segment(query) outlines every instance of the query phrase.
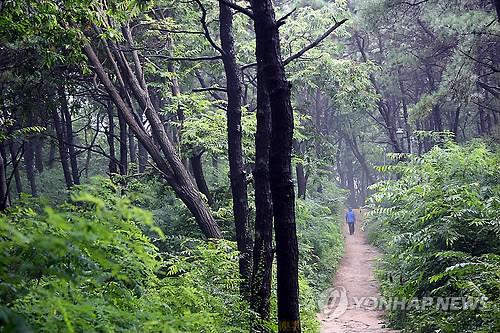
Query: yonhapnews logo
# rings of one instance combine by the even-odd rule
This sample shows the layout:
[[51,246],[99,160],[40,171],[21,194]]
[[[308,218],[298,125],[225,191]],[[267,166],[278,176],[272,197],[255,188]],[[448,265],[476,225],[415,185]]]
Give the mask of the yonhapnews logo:
[[484,306],[487,299],[486,297],[472,297],[468,296],[448,297],[428,297],[405,299],[407,298],[389,297],[376,297],[370,296],[352,297],[348,297],[344,287],[340,286],[334,288],[330,288],[321,293],[318,301],[318,305],[321,312],[329,317],[337,318],[344,314],[348,308],[359,310],[362,309],[367,311],[388,310],[393,311],[397,310],[404,311],[435,309],[441,311],[475,310]]
[[339,286],[341,287],[330,288],[321,293],[319,298],[318,305],[323,314],[327,315],[329,317],[337,318],[346,312],[348,307],[349,303],[345,287]]

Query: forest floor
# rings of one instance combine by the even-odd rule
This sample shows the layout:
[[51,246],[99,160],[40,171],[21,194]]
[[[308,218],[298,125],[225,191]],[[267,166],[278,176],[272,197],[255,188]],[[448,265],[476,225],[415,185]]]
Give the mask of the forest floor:
[[384,333],[397,331],[384,328],[384,312],[369,302],[380,297],[378,285],[373,273],[374,261],[379,254],[376,249],[368,244],[365,233],[360,229],[361,223],[356,223],[356,229],[354,235],[349,235],[347,224],[343,223],[343,233],[345,237],[345,249],[344,256],[339,266],[332,288],[324,294],[329,296],[329,301],[318,316],[321,323],[321,333],[369,333],[373,332]]

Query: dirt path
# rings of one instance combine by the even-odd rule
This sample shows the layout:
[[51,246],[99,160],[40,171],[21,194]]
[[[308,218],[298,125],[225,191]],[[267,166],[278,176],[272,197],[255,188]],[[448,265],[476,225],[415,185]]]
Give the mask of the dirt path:
[[341,262],[336,276],[333,288],[325,293],[328,304],[323,307],[323,311],[318,315],[321,322],[321,333],[369,333],[373,332],[382,333],[395,331],[384,328],[383,319],[383,312],[373,305],[373,300],[379,296],[378,285],[373,272],[374,261],[378,253],[373,247],[367,244],[365,233],[359,229],[360,223],[356,223],[356,230],[354,235],[350,236],[347,227],[344,222],[345,250],[344,257]]

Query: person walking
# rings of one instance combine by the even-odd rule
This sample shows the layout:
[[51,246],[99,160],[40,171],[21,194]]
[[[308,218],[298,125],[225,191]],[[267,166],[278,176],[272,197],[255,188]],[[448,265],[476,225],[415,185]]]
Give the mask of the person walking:
[[351,236],[352,235],[354,234],[354,225],[356,221],[356,217],[354,211],[351,209],[353,208],[349,208],[347,213],[346,214],[345,218],[349,228],[349,232]]

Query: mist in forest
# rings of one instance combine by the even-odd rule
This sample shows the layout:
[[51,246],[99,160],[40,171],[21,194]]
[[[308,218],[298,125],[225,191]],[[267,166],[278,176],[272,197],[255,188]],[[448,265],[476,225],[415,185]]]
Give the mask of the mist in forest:
[[[359,291],[389,298],[468,297],[485,301],[471,311],[444,311],[432,308],[390,308],[369,320],[402,332],[500,332],[500,261],[500,167],[500,3],[489,0],[313,0],[105,0],[16,0],[0,2],[0,332],[334,332],[333,318],[323,317],[325,290],[349,290],[331,281],[351,281],[358,269],[377,281],[375,290]],[[360,260],[366,248],[374,255],[347,270],[346,260]],[[376,275],[370,263],[379,256]]]

